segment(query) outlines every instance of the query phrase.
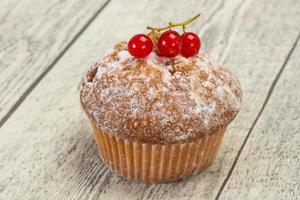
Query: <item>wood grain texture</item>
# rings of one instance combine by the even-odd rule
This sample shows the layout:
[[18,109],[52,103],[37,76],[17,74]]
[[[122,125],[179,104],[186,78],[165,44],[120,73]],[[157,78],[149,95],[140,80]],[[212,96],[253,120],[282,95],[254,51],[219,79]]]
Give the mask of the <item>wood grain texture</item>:
[[69,47],[78,36],[84,27],[97,13],[107,0],[94,0],[90,1],[80,0],[68,0],[64,1],[58,0],[49,1],[41,0],[26,0],[22,1],[8,0],[2,0],[0,3],[0,93],[0,127],[11,113],[22,101],[44,75],[45,72],[49,71],[57,60]]
[[[299,2],[290,0],[286,1],[274,0],[272,4],[262,1],[200,1],[196,0],[174,2],[170,0],[162,1],[136,1],[134,6],[127,0],[121,1],[112,1],[49,73],[32,92],[19,108],[3,126],[0,131],[0,199],[105,199],[214,199],[232,164],[235,157],[262,105],[273,81],[280,69],[295,41],[298,34]],[[147,185],[125,180],[116,176],[107,169],[99,159],[95,143],[89,123],[79,104],[79,96],[77,88],[80,77],[87,69],[88,65],[92,63],[119,40],[127,40],[129,36],[142,31],[146,25],[158,25],[170,19],[179,20],[189,16],[197,9],[202,7],[205,14],[200,23],[191,25],[191,30],[199,30],[207,53],[211,54],[214,58],[225,62],[226,66],[238,75],[245,93],[244,107],[235,121],[230,127],[225,137],[218,156],[213,166],[204,172],[177,183],[156,185]]]
[[300,120],[300,72],[298,68],[300,65],[300,44],[298,40],[298,44],[293,53],[275,88],[270,100],[248,140],[232,174],[224,189],[220,199],[289,199],[299,199],[300,189]]

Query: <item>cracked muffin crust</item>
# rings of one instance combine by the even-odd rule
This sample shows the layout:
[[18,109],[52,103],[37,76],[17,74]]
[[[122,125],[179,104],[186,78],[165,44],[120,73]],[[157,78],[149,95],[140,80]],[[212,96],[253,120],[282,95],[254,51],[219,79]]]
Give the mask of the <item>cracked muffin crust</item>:
[[216,64],[206,54],[201,53],[189,58],[178,56],[171,58],[159,57],[153,52],[147,57],[143,59],[134,58],[127,52],[127,43],[123,42],[116,45],[104,58],[93,65],[84,77],[81,83],[80,97],[82,106],[90,118],[98,128],[109,134],[134,141],[155,144],[171,144],[188,142],[214,133],[218,130],[225,128],[234,119],[240,108],[242,99],[242,91],[238,79],[229,71],[222,66]]

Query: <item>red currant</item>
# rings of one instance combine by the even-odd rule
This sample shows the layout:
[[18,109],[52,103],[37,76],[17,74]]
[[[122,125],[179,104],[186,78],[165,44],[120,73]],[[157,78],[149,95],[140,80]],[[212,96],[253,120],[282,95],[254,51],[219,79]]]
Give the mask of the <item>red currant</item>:
[[190,57],[198,53],[201,46],[201,42],[199,37],[194,33],[190,32],[186,32],[181,36],[182,40],[182,45],[181,54],[185,57]]
[[180,52],[182,44],[181,38],[179,34],[175,31],[170,30],[168,31],[164,31],[166,32],[162,33],[158,41],[158,45],[159,54],[162,56],[169,57],[173,57],[177,56]]
[[149,55],[151,52],[153,48],[153,44],[150,38],[147,36],[143,34],[138,34],[134,36],[133,36],[128,43],[128,50],[131,55],[137,58],[143,58]]

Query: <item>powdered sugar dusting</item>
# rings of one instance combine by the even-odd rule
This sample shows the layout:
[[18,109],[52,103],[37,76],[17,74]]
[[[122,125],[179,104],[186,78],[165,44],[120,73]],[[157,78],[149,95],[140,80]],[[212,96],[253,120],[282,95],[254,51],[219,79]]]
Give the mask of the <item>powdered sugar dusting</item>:
[[130,59],[134,59],[133,58],[129,53],[128,51],[124,50],[119,52],[118,53],[118,58],[120,63],[121,63]]
[[241,105],[242,93],[239,82],[228,70],[212,61],[206,54],[202,53],[190,58],[179,56],[172,58],[159,57],[154,53],[143,59],[135,59],[128,52],[126,48],[126,43],[119,43],[114,49],[92,67],[82,81],[81,96],[81,102],[90,117],[103,131],[123,137],[150,143],[169,143],[184,142],[195,138],[204,136],[226,126],[232,121],[239,110]]

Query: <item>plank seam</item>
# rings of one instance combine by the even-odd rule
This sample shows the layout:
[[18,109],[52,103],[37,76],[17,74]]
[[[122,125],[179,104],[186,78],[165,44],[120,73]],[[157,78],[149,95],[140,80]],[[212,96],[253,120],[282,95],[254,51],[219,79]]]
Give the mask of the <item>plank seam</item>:
[[27,97],[34,89],[40,82],[60,60],[70,48],[78,39],[91,24],[103,10],[104,10],[111,0],[107,0],[98,10],[87,22],[78,32],[71,40],[61,52],[48,66],[35,80],[25,91],[9,110],[2,118],[0,121],[0,127],[2,127],[4,123],[8,120],[19,107]]
[[298,43],[300,37],[300,33],[298,33],[298,35],[294,43],[285,60],[275,78],[273,81],[271,86],[268,92],[265,100],[258,114],[248,132],[244,140],[230,169],[218,192],[215,198],[215,200],[218,200],[220,197],[227,183],[233,172],[245,145],[247,142],[255,126],[264,110],[272,94],[277,83],[281,76],[281,75],[285,68]]

